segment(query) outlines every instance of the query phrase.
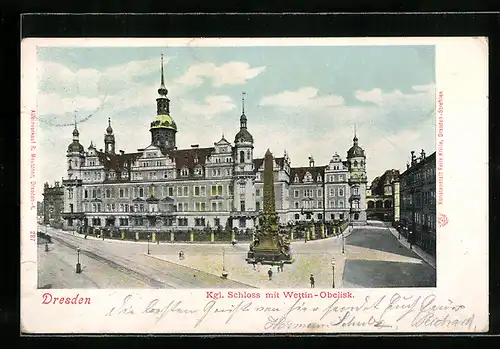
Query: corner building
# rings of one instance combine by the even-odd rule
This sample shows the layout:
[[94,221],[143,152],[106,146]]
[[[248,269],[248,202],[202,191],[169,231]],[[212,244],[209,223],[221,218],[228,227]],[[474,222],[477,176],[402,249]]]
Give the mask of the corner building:
[[[73,133],[73,141],[67,148],[67,178],[63,180],[65,198],[63,215],[66,229],[74,229],[79,225],[99,227],[110,226],[137,231],[167,231],[209,227],[251,229],[255,227],[259,213],[263,208],[263,158],[254,158],[254,140],[249,130],[243,104],[239,128],[232,144],[223,136],[210,147],[201,148],[197,143],[186,149],[177,149],[176,144],[177,126],[171,115],[168,91],[164,84],[163,66],[162,62],[160,87],[158,91],[156,119],[150,123],[151,144],[130,154],[116,148],[116,141],[110,118],[104,136],[104,149],[99,149],[91,142],[86,151],[80,143],[80,136],[76,123]],[[327,221],[351,219],[354,224],[366,224],[366,165],[364,152],[355,136],[345,162],[336,152],[327,166],[315,166],[311,156],[309,167],[292,167],[288,153],[274,159],[274,181],[277,213],[280,224],[297,221]]]

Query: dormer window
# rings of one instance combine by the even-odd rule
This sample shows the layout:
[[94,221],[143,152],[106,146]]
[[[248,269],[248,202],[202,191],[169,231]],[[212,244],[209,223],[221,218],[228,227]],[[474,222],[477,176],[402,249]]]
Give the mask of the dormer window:
[[197,166],[196,168],[195,166],[194,173],[196,175],[202,175],[202,168],[201,166]]
[[189,172],[190,171],[186,168],[182,168],[181,171],[181,176],[188,176]]
[[312,180],[312,175],[308,172],[307,172],[304,177],[304,181],[307,182],[311,182]]
[[299,178],[298,175],[295,175],[294,182],[298,183],[299,182]]
[[321,182],[322,180],[322,179],[321,175],[318,175],[317,178],[317,182]]

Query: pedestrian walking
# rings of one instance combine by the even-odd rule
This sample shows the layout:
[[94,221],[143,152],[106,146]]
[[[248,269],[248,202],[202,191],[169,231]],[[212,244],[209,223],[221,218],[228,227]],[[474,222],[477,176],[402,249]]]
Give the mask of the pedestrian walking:
[[269,279],[271,282],[272,278],[273,273],[271,268],[269,268],[268,273]]
[[280,271],[280,267],[278,264],[277,269],[277,273],[281,272]]
[[256,263],[254,260],[252,264],[253,264],[253,270],[256,270]]
[[315,280],[313,274],[311,274],[310,277],[310,287],[313,288],[315,287]]
[[282,262],[281,261],[280,266],[281,272],[283,272],[284,268],[284,263]]
[[410,245],[410,249],[412,249],[413,241],[413,233],[410,229],[408,237],[408,241]]

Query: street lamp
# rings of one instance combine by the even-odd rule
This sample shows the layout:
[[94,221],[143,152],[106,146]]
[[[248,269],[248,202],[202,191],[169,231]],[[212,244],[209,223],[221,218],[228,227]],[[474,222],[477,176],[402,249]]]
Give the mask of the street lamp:
[[79,258],[80,253],[80,249],[78,246],[77,251],[77,260],[76,269],[76,273],[81,273],[81,266]]
[[222,252],[222,278],[225,279],[227,278],[228,274],[228,273],[225,269],[225,250],[223,247]]
[[331,261],[332,267],[332,288],[335,288],[335,260],[333,257]]
[[149,256],[150,252],[150,236],[152,235],[148,234],[147,238],[148,236],[148,249],[147,253]]

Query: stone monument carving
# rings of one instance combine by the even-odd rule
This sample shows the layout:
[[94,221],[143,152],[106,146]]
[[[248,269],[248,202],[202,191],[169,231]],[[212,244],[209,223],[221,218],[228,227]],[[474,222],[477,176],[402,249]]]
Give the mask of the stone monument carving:
[[247,263],[257,263],[275,265],[279,265],[285,263],[292,263],[293,260],[290,249],[290,242],[284,230],[279,230],[275,205],[274,180],[273,167],[274,159],[272,154],[268,149],[265,155],[264,162],[264,188],[263,211],[259,218],[259,223],[254,241],[250,244],[250,250],[247,255]]

